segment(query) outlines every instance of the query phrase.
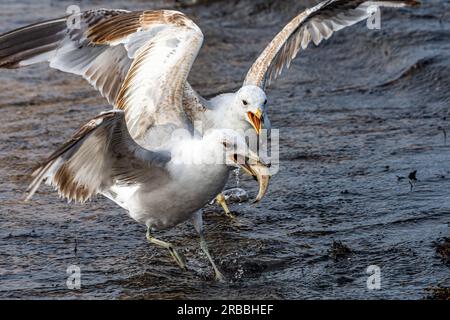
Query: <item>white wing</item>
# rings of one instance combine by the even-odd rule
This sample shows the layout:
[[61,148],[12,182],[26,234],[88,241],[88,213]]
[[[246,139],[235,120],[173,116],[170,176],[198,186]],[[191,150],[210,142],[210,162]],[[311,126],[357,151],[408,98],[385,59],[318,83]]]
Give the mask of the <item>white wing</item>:
[[170,178],[165,166],[170,160],[170,155],[162,153],[149,151],[139,146],[128,133],[123,111],[116,110],[100,114],[82,127],[63,145],[45,161],[35,169],[32,175],[33,180],[28,190],[29,194],[27,199],[31,198],[41,183],[45,180],[59,191],[60,195],[70,201],[84,202],[93,196],[107,189],[114,184],[134,184],[145,183],[146,187],[150,187],[153,180],[155,185],[161,185]]
[[264,88],[281,75],[284,68],[288,68],[291,62],[297,55],[301,49],[305,50],[312,40],[316,46],[324,39],[329,39],[334,32],[357,23],[371,16],[370,6],[401,7],[419,5],[417,1],[411,0],[372,1],[360,0],[328,0],[320,3],[314,7],[306,10],[294,18],[271,42],[265,49],[253,65],[249,71],[244,82],[245,85],[255,85]]

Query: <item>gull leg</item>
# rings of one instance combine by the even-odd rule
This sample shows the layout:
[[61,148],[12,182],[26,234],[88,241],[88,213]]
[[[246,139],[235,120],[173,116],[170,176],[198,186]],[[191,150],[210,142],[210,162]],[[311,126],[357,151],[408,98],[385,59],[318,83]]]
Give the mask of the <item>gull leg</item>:
[[214,270],[215,274],[215,279],[218,281],[224,281],[225,278],[216,265],[209,252],[203,233],[200,233],[200,245],[202,250],[205,254],[210,262]]
[[210,262],[214,270],[215,274],[215,279],[218,281],[224,281],[225,278],[216,265],[214,261],[209,252],[207,244],[205,239],[204,232],[203,221],[201,212],[199,212],[194,216],[193,223],[194,221],[194,226],[197,232],[199,233],[200,237],[200,246],[202,250],[203,251]]
[[216,202],[220,205],[221,205],[224,211],[225,211],[225,215],[231,219],[235,219],[236,217],[230,211],[227,205],[226,200],[223,194],[221,192],[216,198]]
[[186,262],[184,256],[175,249],[172,244],[163,241],[155,238],[152,236],[150,231],[151,229],[152,228],[148,227],[146,235],[148,241],[151,243],[168,250],[175,261],[180,267],[181,269],[186,270]]

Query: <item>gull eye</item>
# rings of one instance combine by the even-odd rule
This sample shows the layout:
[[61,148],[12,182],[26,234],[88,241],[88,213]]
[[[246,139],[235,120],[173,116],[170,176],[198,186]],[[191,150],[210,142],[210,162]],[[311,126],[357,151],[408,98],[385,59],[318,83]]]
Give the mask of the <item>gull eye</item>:
[[268,101],[267,98],[264,102],[264,105],[267,105]]
[[245,105],[248,105],[248,102],[245,100],[244,100],[241,102]]

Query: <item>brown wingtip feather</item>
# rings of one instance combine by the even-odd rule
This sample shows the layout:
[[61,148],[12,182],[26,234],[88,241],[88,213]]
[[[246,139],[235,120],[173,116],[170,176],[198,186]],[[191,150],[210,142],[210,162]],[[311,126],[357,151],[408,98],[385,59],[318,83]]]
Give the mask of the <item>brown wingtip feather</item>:
[[92,42],[96,44],[108,44],[126,37],[131,34],[136,32],[140,28],[145,28],[155,24],[171,24],[183,27],[190,26],[192,23],[183,13],[169,10],[156,10],[154,11],[139,11],[131,12],[117,16],[111,18],[90,28],[87,33],[87,38]]
[[50,178],[50,183],[58,192],[61,197],[66,199],[70,202],[84,203],[94,195],[95,191],[91,190],[87,187],[76,182],[74,174],[68,167],[67,163],[62,164],[60,168],[56,172],[53,177],[46,177],[47,172],[54,164],[57,159],[48,160],[44,163],[35,167],[30,177],[32,181],[26,192],[27,192],[26,196],[24,200],[26,202],[30,201],[33,196],[42,182]]
[[65,36],[62,32],[66,26],[65,18],[61,18],[37,23],[8,32],[0,35],[0,68],[14,69],[20,67],[19,63],[22,61],[33,58],[51,51],[57,48],[59,42]]
[[7,69],[18,69],[19,67],[19,63],[17,62],[8,61],[4,60],[5,61],[0,61],[0,68]]
[[99,44],[104,44],[109,43],[115,40],[120,39],[128,35],[137,31],[140,26],[140,17],[143,12],[131,12],[118,16],[112,17],[90,28],[87,32],[87,37],[92,43]]
[[65,198],[69,201],[73,201],[81,203],[85,202],[94,195],[95,191],[93,190],[89,190],[89,188],[83,185],[81,185],[75,181],[74,173],[68,168],[67,164],[63,164],[58,170],[53,178],[53,184],[57,186],[58,191],[61,196]]
[[[72,154],[67,158],[63,158],[64,155],[71,152],[75,147],[75,153],[79,142],[89,135],[106,120],[111,120],[119,114],[123,117],[123,113],[119,111],[111,111],[100,114],[92,119],[84,125],[65,143],[44,161],[35,167],[32,172],[31,177],[32,181],[27,190],[27,195],[25,201],[29,201],[37,190],[41,183],[46,180],[58,190],[59,195],[69,201],[84,203],[96,194],[96,189],[85,185],[76,179],[74,170],[70,168]],[[63,164],[58,164],[59,159],[63,160]],[[54,174],[48,174],[55,169]]]

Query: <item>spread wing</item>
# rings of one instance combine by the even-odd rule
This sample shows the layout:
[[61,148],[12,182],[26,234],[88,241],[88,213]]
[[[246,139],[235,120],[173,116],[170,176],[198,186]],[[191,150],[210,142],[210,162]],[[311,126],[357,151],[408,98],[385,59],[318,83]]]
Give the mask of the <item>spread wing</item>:
[[36,168],[32,175],[33,180],[29,187],[27,200],[31,198],[41,184],[45,180],[59,191],[60,195],[70,201],[84,202],[114,184],[132,184],[147,183],[153,179],[158,180],[159,185],[163,183],[169,179],[169,174],[165,167],[170,160],[170,155],[158,152],[153,152],[139,146],[132,138],[128,132],[123,111],[117,110],[100,114],[82,127],[64,144],[44,162]]
[[183,123],[184,114],[181,106],[182,94],[184,90],[187,76],[203,41],[203,35],[199,28],[184,15],[178,12],[165,10],[131,12],[123,10],[101,10],[89,11],[72,16],[40,23],[19,29],[0,36],[0,68],[16,68],[47,61],[52,68],[82,76],[115,106],[126,111],[127,120],[133,136],[137,135],[137,130],[147,128],[152,124],[169,122],[178,125]]
[[306,10],[294,18],[269,44],[258,58],[249,71],[244,82],[245,85],[255,85],[264,89],[272,81],[280,76],[284,68],[288,68],[291,62],[297,55],[301,49],[305,50],[311,42],[317,45],[324,39],[329,39],[333,33],[370,17],[372,13],[370,9],[374,6],[397,7],[413,6],[419,4],[417,1],[409,0],[373,1],[359,0],[328,0],[320,3],[314,7]]
[[[137,19],[136,17],[115,22],[113,18],[91,29],[88,36],[93,42],[112,45],[124,42],[128,52],[133,58],[133,62],[116,100],[116,107],[125,111],[128,126],[132,137],[139,139],[151,126],[174,124],[179,127],[187,127],[187,119],[182,105],[185,86],[189,73],[203,42],[203,35],[200,29],[190,20],[180,13],[172,11],[154,11],[146,12]],[[133,30],[137,28],[137,32],[127,36],[123,35],[124,30]]]
[[[15,30],[0,36],[0,68],[17,68],[43,62],[48,62],[50,67],[66,72],[82,76],[102,94],[112,105],[115,101],[116,97],[131,64],[131,60],[124,46],[97,45],[87,38],[86,34],[90,28],[110,19],[131,14],[127,11],[121,10],[93,10],[68,17],[46,21]],[[79,25],[72,25],[70,21],[77,21]]]

